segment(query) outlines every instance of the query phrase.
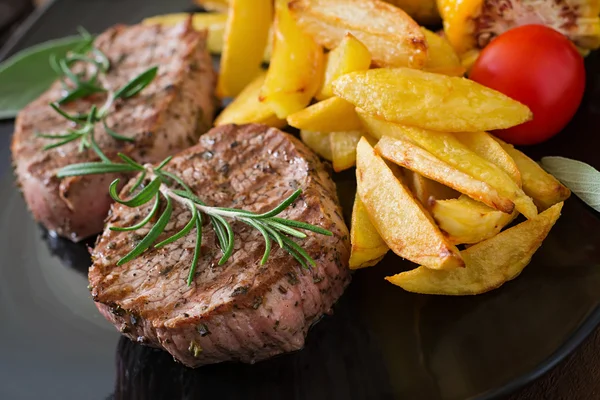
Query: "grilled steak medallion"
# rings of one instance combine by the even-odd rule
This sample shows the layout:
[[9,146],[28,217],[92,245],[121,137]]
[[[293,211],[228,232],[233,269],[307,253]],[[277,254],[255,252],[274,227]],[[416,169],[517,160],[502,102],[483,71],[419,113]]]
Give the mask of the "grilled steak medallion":
[[[104,75],[100,74],[99,81],[103,87],[114,91],[151,66],[159,66],[158,74],[151,84],[135,97],[115,102],[108,117],[108,126],[121,135],[134,138],[135,142],[118,141],[107,135],[101,124],[97,124],[95,137],[104,153],[113,160],[119,151],[131,155],[139,162],[156,162],[195,143],[199,134],[204,133],[211,124],[215,106],[214,96],[215,74],[206,46],[206,32],[195,32],[188,21],[174,27],[148,26],[115,26],[102,34],[95,40],[95,46],[105,53],[111,62],[111,69]],[[49,229],[76,241],[101,231],[111,201],[108,195],[108,185],[117,175],[100,175],[59,179],[55,177],[56,171],[69,164],[100,160],[93,151],[78,152],[78,140],[44,152],[43,147],[57,141],[38,137],[37,133],[60,134],[73,127],[70,122],[51,109],[49,103],[60,99],[62,94],[61,82],[56,82],[51,88],[21,111],[17,118],[12,150],[16,173],[26,201],[35,218]],[[69,113],[87,113],[94,103],[99,107],[106,101],[106,94],[99,94],[66,104],[62,107]]]
[[[277,354],[302,349],[308,328],[331,308],[351,279],[347,266],[349,256],[348,230],[342,218],[334,184],[319,159],[297,139],[274,128],[253,124],[244,126],[228,125],[216,128],[201,137],[199,144],[179,154],[167,165],[167,169],[177,174],[209,205],[240,208],[261,213],[273,208],[298,188],[304,191],[296,202],[282,213],[281,217],[318,225],[333,232],[332,237],[307,232],[308,237],[300,243],[318,264],[310,269],[303,269],[294,258],[275,244],[267,264],[260,266],[265,241],[259,232],[242,223],[232,221],[235,237],[235,251],[229,261],[219,267],[218,261],[222,254],[211,225],[204,224],[202,252],[191,288],[186,283],[196,239],[195,230],[183,238],[160,249],[151,248],[136,259],[121,266],[115,265],[150,228],[146,227],[132,233],[109,231],[109,226],[130,226],[144,217],[151,208],[150,204],[133,209],[117,204],[113,205],[104,233],[98,239],[89,276],[93,297],[100,311],[126,336],[141,343],[164,349],[184,364],[192,367],[229,360],[251,363]],[[180,230],[192,216],[186,206],[174,202],[173,214],[165,232],[158,240],[162,240]]]

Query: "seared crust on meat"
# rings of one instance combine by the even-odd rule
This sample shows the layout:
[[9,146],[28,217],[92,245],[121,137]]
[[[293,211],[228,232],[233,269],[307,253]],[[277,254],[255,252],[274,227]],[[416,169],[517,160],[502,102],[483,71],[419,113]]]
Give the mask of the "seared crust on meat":
[[[303,191],[301,197],[280,215],[285,218],[308,222],[333,231],[333,237],[307,232],[308,237],[299,242],[315,260],[317,266],[304,270],[295,259],[275,244],[268,262],[260,266],[265,241],[258,231],[236,221],[231,222],[235,235],[235,250],[230,260],[219,267],[220,251],[211,225],[204,223],[202,252],[191,288],[186,285],[196,237],[195,229],[185,237],[160,249],[150,249],[134,260],[120,266],[115,265],[150,228],[146,227],[134,232],[116,232],[108,229],[112,226],[130,226],[149,212],[151,204],[132,209],[119,204],[113,204],[106,228],[93,251],[93,264],[89,272],[92,295],[102,313],[124,334],[133,340],[166,350],[184,364],[191,367],[228,360],[238,360],[251,363],[277,354],[302,348],[308,328],[331,308],[351,279],[348,271],[349,246],[348,230],[342,218],[334,183],[318,158],[293,136],[263,125],[252,124],[243,126],[229,125],[216,128],[200,138],[199,144],[179,154],[165,168],[179,175],[206,204],[262,212],[271,209],[299,188]],[[175,202],[173,213],[165,233],[157,240],[162,240],[180,230],[191,217],[190,210]]]
[[[137,25],[130,27],[120,25],[109,29],[96,39],[95,44],[111,61],[111,69],[99,78],[101,85],[110,90],[116,90],[149,67],[159,66],[158,74],[154,81],[138,95],[130,99],[116,101],[108,117],[108,126],[122,135],[134,138],[135,142],[118,141],[107,135],[101,124],[97,124],[95,137],[102,150],[110,159],[117,159],[118,151],[132,156],[139,162],[156,162],[195,143],[198,136],[210,127],[215,109],[214,90],[216,77],[206,46],[206,32],[196,32],[188,22],[171,27]],[[56,171],[65,165],[99,160],[93,151],[79,152],[77,141],[44,152],[43,147],[56,141],[37,137],[35,133],[60,134],[72,127],[71,122],[60,116],[49,107],[49,103],[60,100],[62,89],[60,82],[56,82],[52,87],[20,112],[16,120],[12,151],[16,174],[27,203],[35,218],[50,230],[76,241],[101,231],[111,201],[108,195],[108,184],[119,175],[100,175],[59,179],[55,177]],[[70,113],[88,112],[94,103],[100,108],[106,98],[103,93],[66,104],[63,108]]]

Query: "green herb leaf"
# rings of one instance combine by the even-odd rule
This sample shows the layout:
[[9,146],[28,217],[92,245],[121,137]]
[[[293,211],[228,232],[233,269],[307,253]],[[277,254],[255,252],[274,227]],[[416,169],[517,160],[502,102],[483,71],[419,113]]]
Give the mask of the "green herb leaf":
[[76,176],[100,174],[110,173],[129,172],[134,172],[139,170],[131,165],[117,163],[95,162],[90,162],[88,163],[73,164],[62,168],[56,174],[58,178],[62,178],[72,176]]
[[188,201],[188,206],[192,214],[192,218],[190,220],[183,229],[182,229],[177,233],[157,244],[153,247],[158,248],[162,247],[165,245],[173,242],[183,237],[189,233],[193,229],[196,224],[197,214],[197,210],[195,205],[192,201]]
[[134,96],[150,84],[156,75],[158,70],[157,66],[150,68],[134,78],[125,85],[115,92],[113,96],[116,99],[121,98],[126,99]]
[[127,137],[119,134],[107,126],[106,118],[102,119],[103,126],[106,132],[107,133],[114,138],[118,140],[131,142],[135,142],[135,139],[131,137]]
[[142,205],[150,201],[159,191],[162,182],[160,178],[155,178],[136,195],[132,198],[128,200],[122,200],[119,196],[117,192],[117,188],[120,180],[116,179],[112,182],[109,188],[109,193],[112,199],[117,202],[121,204],[125,205],[129,207],[137,207]]
[[135,246],[135,248],[117,262],[118,266],[122,265],[127,262],[133,260],[151,246],[164,230],[172,214],[172,201],[169,196],[165,196],[167,204],[163,213],[154,226],[150,230],[146,236]]
[[192,262],[188,276],[187,285],[191,287],[197,266],[198,260],[200,256],[201,252],[202,236],[202,216],[200,212],[197,212],[196,225],[196,233],[197,237]]
[[155,198],[155,202],[149,214],[137,224],[127,227],[113,227],[115,226],[110,227],[110,231],[134,231],[141,228],[147,224],[154,216],[159,209],[160,201],[160,193],[156,193]]
[[562,157],[545,157],[541,159],[541,164],[544,169],[555,177],[583,201],[595,210],[600,212],[600,172],[591,166],[583,162]]
[[54,54],[59,58],[65,56],[67,52],[85,43],[86,39],[79,36],[72,36],[50,41],[31,47],[16,54],[0,64],[0,107],[0,119],[14,118],[21,109],[42,94],[59,77],[48,62],[50,56]]

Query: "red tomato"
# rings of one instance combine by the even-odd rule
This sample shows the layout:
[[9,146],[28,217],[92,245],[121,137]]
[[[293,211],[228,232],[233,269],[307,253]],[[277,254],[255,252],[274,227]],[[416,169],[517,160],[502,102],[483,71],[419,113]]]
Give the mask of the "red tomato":
[[572,118],[581,102],[585,87],[585,71],[583,59],[573,44],[565,36],[549,27],[538,25],[524,25],[510,30],[500,35],[484,48],[473,67],[469,78],[498,91],[528,106],[533,114],[533,120],[518,126],[493,133],[508,142],[519,145],[528,145],[543,142],[561,131]]

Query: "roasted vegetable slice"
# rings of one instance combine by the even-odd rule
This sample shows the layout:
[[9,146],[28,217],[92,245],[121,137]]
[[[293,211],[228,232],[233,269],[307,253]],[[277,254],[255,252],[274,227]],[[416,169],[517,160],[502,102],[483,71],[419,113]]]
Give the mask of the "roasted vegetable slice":
[[468,244],[477,243],[490,238],[497,234],[509,223],[516,217],[517,213],[507,214],[493,209],[462,194],[458,199],[436,200],[432,201],[431,210],[434,219],[442,230],[447,234],[452,243],[457,244]]
[[461,54],[470,50],[483,48],[495,37],[512,28],[522,25],[531,24],[546,25],[562,33],[570,39],[579,47],[583,49],[597,49],[600,45],[600,2],[596,0],[565,0],[543,1],[521,0],[437,0],[440,13],[442,17],[446,36],[455,49]]
[[461,252],[463,258],[466,264],[466,268],[442,271],[421,267],[386,278],[390,282],[411,292],[427,294],[450,295],[471,295],[483,293],[497,288],[506,282],[517,277],[529,263],[533,255],[540,246],[559,217],[563,203],[558,203],[534,218],[517,225],[487,240],[474,245]]
[[357,147],[357,192],[366,207],[371,221],[390,249],[400,256],[433,269],[448,269],[460,267],[464,265],[457,248],[448,241],[441,232],[431,217],[423,207],[413,196],[408,188],[398,179],[399,171],[394,171],[394,166],[388,166],[382,158],[375,154],[374,150],[365,138],[361,138]]
[[440,23],[440,16],[437,9],[436,0],[386,0],[386,2],[390,3],[400,8],[404,11],[419,23],[426,25],[434,25]]
[[427,47],[425,38],[417,23],[404,12],[398,8],[379,0],[292,0],[289,6],[299,25],[319,43],[330,50],[338,46],[348,31],[367,47],[371,54],[373,63],[378,66],[423,68],[427,57]]
[[302,110],[288,116],[287,120],[290,125],[299,129],[309,130],[323,132],[347,131],[362,130],[362,124],[355,111],[355,107],[346,101],[338,97],[333,97],[314,104]]
[[452,77],[406,68],[389,69],[384,68],[346,74],[334,81],[334,93],[371,114],[387,120],[407,125],[445,132],[474,132],[508,128],[533,118],[531,112],[526,106],[504,95],[465,78]]
[[374,226],[371,222],[367,211],[359,196],[356,195],[352,212],[352,216],[350,233],[351,243],[351,253],[349,263],[350,269],[357,269],[372,266],[378,263],[385,255],[388,252],[389,248],[379,234]]
[[256,123],[260,123],[279,128],[286,125],[286,121],[277,118],[271,107],[264,103],[259,101],[259,94],[264,82],[266,76],[266,72],[261,72],[221,113],[215,121],[215,126],[233,123],[237,124]]
[[308,35],[301,30],[289,12],[287,0],[277,0],[274,28],[275,40],[273,44],[273,51],[270,65],[265,82],[261,91],[261,99],[271,107],[279,118],[285,118],[289,115],[306,107],[320,86],[323,75],[324,61],[323,49]]
[[221,97],[237,96],[260,72],[263,56],[268,40],[268,35],[273,15],[272,0],[254,0],[250,2],[243,0],[231,0],[225,32],[223,51],[221,56],[220,71],[217,92]]

